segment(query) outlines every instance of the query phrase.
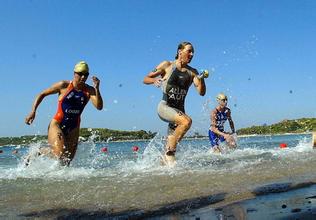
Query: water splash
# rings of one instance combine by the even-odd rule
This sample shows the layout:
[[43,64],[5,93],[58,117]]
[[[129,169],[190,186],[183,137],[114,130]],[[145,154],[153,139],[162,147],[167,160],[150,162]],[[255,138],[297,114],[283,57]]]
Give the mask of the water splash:
[[[69,167],[61,167],[56,160],[43,156],[35,156],[42,144],[38,143],[32,144],[27,152],[28,155],[33,155],[34,157],[29,166],[25,168],[23,157],[17,158],[13,157],[9,160],[19,160],[16,166],[14,164],[10,167],[0,167],[0,179],[31,178],[54,179],[68,179],[100,177],[105,178],[117,176],[128,177],[138,176],[138,178],[142,178],[153,175],[181,175],[189,172],[196,173],[213,173],[214,175],[223,174],[228,171],[243,174],[244,170],[251,173],[256,176],[256,169],[265,167],[274,166],[276,170],[294,166],[297,162],[304,163],[310,162],[316,153],[311,147],[311,139],[307,137],[296,139],[289,139],[288,144],[289,147],[285,149],[280,149],[278,145],[280,137],[273,137],[259,138],[255,137],[239,138],[237,150],[230,150],[226,149],[224,154],[218,154],[214,153],[210,150],[208,140],[184,140],[177,146],[177,165],[173,168],[161,165],[161,160],[163,156],[165,141],[158,133],[150,142],[128,143],[115,143],[107,142],[109,153],[103,153],[99,150],[105,144],[94,141],[98,138],[98,134],[93,134],[91,138],[87,141],[79,144],[78,150],[74,160]],[[140,151],[135,153],[130,148],[134,145],[140,146]]]

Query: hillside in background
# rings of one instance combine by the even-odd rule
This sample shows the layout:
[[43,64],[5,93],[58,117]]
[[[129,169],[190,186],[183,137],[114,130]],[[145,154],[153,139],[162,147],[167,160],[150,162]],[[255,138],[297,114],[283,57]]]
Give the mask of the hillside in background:
[[[284,120],[280,122],[271,125],[253,126],[237,130],[237,135],[250,135],[257,134],[255,135],[273,134],[296,133],[300,133],[316,131],[316,118],[301,118],[303,119],[288,120]],[[148,140],[153,138],[156,134],[156,132],[146,131],[142,130],[138,131],[126,131],[114,130],[103,128],[80,128],[80,140],[85,141],[92,137],[94,141],[102,142],[111,141],[139,140]],[[46,141],[48,136],[40,135],[26,135],[28,136],[14,137],[0,137],[0,146],[9,145],[28,145],[28,144],[40,141]],[[191,137],[204,137],[196,133]]]
[[274,134],[295,133],[299,133],[316,131],[316,118],[301,118],[303,119],[288,120],[284,120],[278,123],[277,123],[270,125],[254,126],[237,130],[237,134],[239,135],[264,134]]
[[[150,131],[146,131],[142,130],[138,131],[124,131],[114,130],[103,128],[81,128],[80,131],[80,140],[86,141],[89,137],[93,136],[93,140],[102,142],[105,141],[112,140],[110,141],[132,140],[144,140],[151,139],[157,134]],[[47,136],[41,135],[26,135],[28,136],[14,137],[0,137],[0,146],[3,145],[26,145],[30,143],[44,140],[45,141],[47,140]]]

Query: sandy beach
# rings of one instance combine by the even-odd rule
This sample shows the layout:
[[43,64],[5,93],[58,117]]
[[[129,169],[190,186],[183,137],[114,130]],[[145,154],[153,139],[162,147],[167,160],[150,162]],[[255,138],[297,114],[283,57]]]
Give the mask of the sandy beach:
[[189,199],[153,208],[149,210],[128,210],[121,212],[109,212],[105,210],[73,209],[61,208],[41,210],[25,213],[21,213],[17,216],[0,216],[1,218],[42,219],[135,219],[156,219],[171,220],[190,219],[194,220],[219,219],[241,220],[252,219],[260,220],[269,219],[298,219],[307,220],[316,218],[316,182],[312,181],[307,183],[299,183],[295,184],[287,183],[270,184],[259,187],[250,192],[237,195],[222,193],[196,198]]

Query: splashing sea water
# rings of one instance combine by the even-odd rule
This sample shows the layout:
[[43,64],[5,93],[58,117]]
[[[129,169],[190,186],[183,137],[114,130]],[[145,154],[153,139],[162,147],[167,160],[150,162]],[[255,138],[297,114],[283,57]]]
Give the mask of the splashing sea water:
[[[314,160],[316,153],[311,147],[310,135],[291,135],[287,136],[264,136],[239,138],[238,149],[221,154],[215,154],[210,151],[207,139],[184,140],[178,147],[177,156],[177,165],[173,168],[160,165],[164,144],[161,138],[157,137],[149,142],[132,142],[96,143],[91,140],[80,144],[75,158],[69,167],[62,167],[54,160],[44,157],[37,157],[27,168],[23,164],[23,156],[34,151],[40,146],[36,143],[32,144],[30,148],[23,148],[19,150],[19,156],[14,156],[10,154],[14,146],[4,147],[5,153],[1,155],[0,166],[0,194],[4,196],[0,203],[0,210],[4,210],[3,213],[24,213],[34,210],[44,210],[48,207],[53,208],[101,209],[113,212],[135,209],[151,209],[157,206],[192,198],[223,193],[235,196],[246,192],[250,192],[260,185],[279,182],[304,182],[315,178],[316,161]],[[288,147],[284,149],[279,149],[279,143],[286,142]],[[103,153],[99,150],[106,145],[108,149],[108,153]],[[139,152],[132,151],[132,145],[140,148]]]

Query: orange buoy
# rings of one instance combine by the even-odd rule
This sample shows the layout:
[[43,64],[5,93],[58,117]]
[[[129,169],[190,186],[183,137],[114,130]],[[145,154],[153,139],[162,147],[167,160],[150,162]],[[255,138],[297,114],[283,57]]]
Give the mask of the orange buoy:
[[107,147],[102,147],[101,150],[102,153],[107,153],[108,151]]
[[280,148],[287,148],[287,144],[285,143],[280,143],[279,147],[280,145]]
[[137,152],[139,149],[139,147],[137,146],[133,146],[132,149],[132,151]]

